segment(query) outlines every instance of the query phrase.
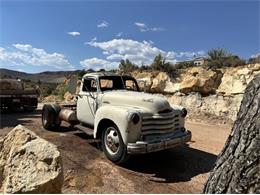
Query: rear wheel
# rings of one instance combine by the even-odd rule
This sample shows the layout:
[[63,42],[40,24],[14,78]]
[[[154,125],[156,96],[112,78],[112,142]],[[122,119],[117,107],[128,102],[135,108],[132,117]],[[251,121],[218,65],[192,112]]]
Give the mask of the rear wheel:
[[102,147],[105,154],[108,159],[117,164],[123,163],[127,158],[127,149],[123,141],[120,133],[117,127],[116,126],[111,124],[103,131],[102,136]]
[[58,116],[59,112],[52,107],[53,106],[49,104],[45,104],[43,107],[42,112],[42,124],[44,128],[48,130],[52,130],[56,128],[59,128],[60,124],[60,120],[59,122]]

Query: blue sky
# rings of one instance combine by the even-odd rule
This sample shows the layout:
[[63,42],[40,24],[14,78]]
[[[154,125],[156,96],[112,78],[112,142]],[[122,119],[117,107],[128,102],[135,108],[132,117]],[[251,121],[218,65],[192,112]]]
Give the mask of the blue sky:
[[246,59],[260,52],[260,1],[254,1],[186,1],[86,1],[58,1],[14,1],[0,0],[0,67],[29,72],[39,72],[49,70],[65,70],[89,68],[97,69],[102,68],[110,69],[117,67],[119,60],[128,58],[138,64],[149,64],[157,53],[162,53],[169,61],[174,62],[206,54],[209,49],[221,47]]

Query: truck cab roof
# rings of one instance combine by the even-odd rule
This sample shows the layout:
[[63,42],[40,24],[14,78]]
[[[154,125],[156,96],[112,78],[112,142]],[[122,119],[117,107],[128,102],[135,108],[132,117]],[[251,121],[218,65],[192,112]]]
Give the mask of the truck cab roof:
[[82,77],[84,78],[91,77],[95,77],[97,78],[107,76],[105,77],[109,76],[107,77],[111,76],[111,77],[115,76],[126,77],[133,78],[132,76],[128,75],[121,75],[109,72],[95,72],[91,73],[87,73]]

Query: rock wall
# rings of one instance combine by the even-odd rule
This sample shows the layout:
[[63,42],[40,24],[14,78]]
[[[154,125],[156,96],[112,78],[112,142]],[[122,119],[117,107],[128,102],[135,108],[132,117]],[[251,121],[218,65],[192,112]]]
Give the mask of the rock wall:
[[138,83],[147,82],[147,84],[142,84],[141,87],[144,91],[154,93],[161,93],[166,95],[171,103],[181,105],[187,108],[191,113],[202,113],[211,114],[220,117],[224,117],[234,121],[236,117],[246,86],[256,75],[260,73],[260,64],[252,64],[236,67],[224,68],[215,70],[211,70],[204,67],[194,67],[181,70],[176,78],[170,78],[166,73],[162,72],[161,73],[155,72],[153,74],[146,72],[138,73],[136,72],[132,75],[141,82]]
[[20,125],[18,125],[2,139],[0,141],[0,193],[61,193],[61,189],[63,182],[63,175],[61,158],[60,153],[55,145],[52,144],[39,137],[31,131]]
[[250,64],[248,65],[240,67],[230,68],[229,68],[222,70],[224,74],[223,75],[221,82],[217,90],[218,95],[219,94],[231,95],[240,94],[244,94],[245,89],[246,87],[249,83],[256,75],[260,73],[260,64]]
[[177,93],[173,95],[167,95],[167,98],[170,103],[180,105],[186,108],[191,115],[213,115],[222,118],[223,120],[227,120],[229,119],[233,121],[235,120],[243,97],[243,95],[241,94],[233,96],[212,95],[203,97],[200,93],[193,93],[186,95],[187,94]]

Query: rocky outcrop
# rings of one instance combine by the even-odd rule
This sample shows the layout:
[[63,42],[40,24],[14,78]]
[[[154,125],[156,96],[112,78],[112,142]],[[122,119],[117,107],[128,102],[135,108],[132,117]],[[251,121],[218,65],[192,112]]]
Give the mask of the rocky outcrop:
[[221,71],[214,70],[206,70],[205,68],[199,67],[194,67],[189,70],[183,75],[182,76],[183,79],[180,85],[179,91],[186,94],[193,92],[198,92],[202,94],[214,94],[220,83],[220,78],[221,80],[222,75]]
[[52,144],[39,137],[31,131],[20,125],[18,125],[2,139],[0,141],[0,192],[5,193],[61,193],[61,189],[63,182],[63,175],[61,158],[60,153],[55,145]]
[[160,93],[164,92],[164,91],[166,87],[166,83],[169,82],[170,82],[170,78],[167,73],[163,72],[161,72],[152,80],[152,84],[149,91],[151,92]]
[[222,72],[218,70],[207,70],[206,68],[200,67],[194,67],[182,72],[179,76],[179,78],[176,78],[172,83],[168,83],[166,88],[165,88],[164,92],[170,93],[181,92],[187,94],[191,93],[192,92],[198,92],[205,95],[212,94],[214,94],[220,83],[222,75]]
[[233,96],[228,96],[216,95],[218,94],[203,97],[200,93],[193,93],[186,95],[187,94],[177,93],[171,96],[168,96],[168,99],[171,104],[174,104],[182,106],[188,109],[189,113],[192,114],[196,115],[207,114],[216,116],[221,118],[228,119],[234,121],[236,118],[243,96],[242,94]]
[[244,66],[224,68],[216,70],[211,70],[204,67],[194,67],[182,70],[177,77],[171,78],[164,72],[154,72],[153,74],[146,72],[139,73],[135,72],[134,77],[141,81],[141,88],[143,90],[145,85],[145,92],[162,93],[169,93],[173,94],[177,92],[188,94],[193,92],[197,92],[205,96],[213,94],[230,95],[243,94],[245,89],[247,85],[260,71],[260,64],[249,64]]
[[228,95],[237,94],[244,94],[245,89],[249,82],[259,73],[260,73],[260,64],[249,64],[249,65],[241,67],[230,68],[222,70],[224,73],[222,78],[221,83],[217,90],[217,93]]
[[137,79],[138,83],[139,86],[142,91],[150,92],[151,87],[153,83],[153,79],[159,74],[159,72],[143,71],[142,72],[134,71],[135,72],[131,73],[133,77]]
[[135,73],[134,76],[140,80],[147,81],[150,87],[146,88],[146,92],[161,93],[167,95],[171,103],[172,103],[186,107],[191,113],[199,114],[204,113],[233,120],[235,120],[245,89],[248,84],[260,71],[260,64],[250,64],[242,66],[236,67],[231,67],[214,70],[207,69],[203,67],[195,67],[184,69],[179,72],[178,76],[171,78],[165,73],[162,72],[155,75],[149,75],[147,72],[146,75]]

